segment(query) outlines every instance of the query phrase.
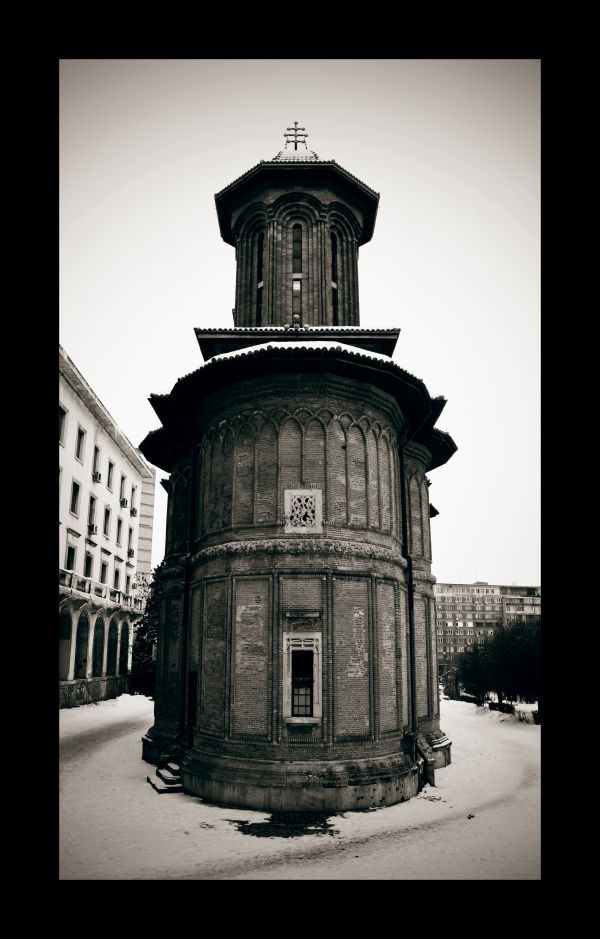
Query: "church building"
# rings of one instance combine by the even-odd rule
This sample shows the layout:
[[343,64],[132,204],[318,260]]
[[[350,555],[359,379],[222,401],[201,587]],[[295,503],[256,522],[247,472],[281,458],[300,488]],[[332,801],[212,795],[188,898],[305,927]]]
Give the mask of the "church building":
[[410,798],[450,760],[450,742],[440,727],[430,527],[429,472],[444,464],[457,449],[450,435],[434,427],[446,400],[431,397],[424,383],[391,361],[400,330],[359,326],[358,251],[373,235],[380,195],[333,160],[323,160],[307,147],[305,130],[296,124],[285,133],[285,147],[272,159],[259,162],[215,196],[221,237],[236,250],[234,328],[194,330],[205,364],[177,381],[169,394],[149,397],[162,425],[139,445],[147,460],[169,473],[166,554],[160,574],[160,616],[154,725],[143,738],[143,759],[160,767],[177,765],[183,790],[217,802],[260,809],[340,811],[392,804]]

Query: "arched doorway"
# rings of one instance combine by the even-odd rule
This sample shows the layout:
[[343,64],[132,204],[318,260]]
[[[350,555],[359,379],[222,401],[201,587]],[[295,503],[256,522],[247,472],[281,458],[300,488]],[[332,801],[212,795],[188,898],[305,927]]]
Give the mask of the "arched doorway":
[[105,627],[103,618],[99,615],[96,620],[94,632],[93,649],[92,677],[102,677],[105,631]]
[[116,675],[117,661],[118,628],[116,619],[113,618],[110,623],[108,637],[107,665],[106,672],[107,675],[112,676]]
[[119,661],[119,675],[127,676],[128,668],[129,635],[129,628],[127,623],[123,623],[121,629]]
[[71,646],[72,614],[68,607],[62,610],[59,615],[59,680],[68,680],[69,676],[69,670]]
[[75,679],[87,678],[87,662],[88,650],[89,628],[89,618],[87,613],[82,613],[79,617],[77,627],[75,657],[74,674]]

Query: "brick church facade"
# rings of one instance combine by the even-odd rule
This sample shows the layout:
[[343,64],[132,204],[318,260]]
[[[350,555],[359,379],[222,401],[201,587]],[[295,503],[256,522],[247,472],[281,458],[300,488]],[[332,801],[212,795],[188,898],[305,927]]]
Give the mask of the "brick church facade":
[[450,757],[450,742],[440,728],[427,473],[446,462],[457,448],[450,436],[434,427],[445,401],[431,398],[424,384],[391,361],[399,330],[359,327],[358,250],[371,239],[380,196],[334,161],[324,161],[307,148],[303,128],[292,127],[277,157],[261,162],[215,196],[222,238],[237,250],[235,328],[195,330],[205,365],[177,381],[170,394],[150,398],[163,427],[148,435],[140,447],[146,458],[169,473],[166,557],[160,575],[160,616],[155,722],[143,740],[143,758],[152,763],[178,762],[184,790],[218,802],[268,809],[332,811],[391,804],[411,797]]

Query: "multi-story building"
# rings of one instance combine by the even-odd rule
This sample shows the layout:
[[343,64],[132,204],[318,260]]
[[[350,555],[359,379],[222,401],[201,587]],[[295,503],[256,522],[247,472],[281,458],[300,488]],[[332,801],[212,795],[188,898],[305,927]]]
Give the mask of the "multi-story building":
[[137,596],[138,582],[150,575],[155,482],[155,472],[125,436],[63,349],[59,346],[59,701],[62,708],[118,696],[127,689],[127,676],[130,669],[133,628],[142,611],[142,599]]
[[436,603],[436,634],[438,671],[440,676],[449,668],[455,666],[461,654],[474,645],[491,640],[497,630],[519,622],[539,622],[541,614],[541,588],[537,586],[493,585],[479,581],[472,584],[435,583],[434,588]]

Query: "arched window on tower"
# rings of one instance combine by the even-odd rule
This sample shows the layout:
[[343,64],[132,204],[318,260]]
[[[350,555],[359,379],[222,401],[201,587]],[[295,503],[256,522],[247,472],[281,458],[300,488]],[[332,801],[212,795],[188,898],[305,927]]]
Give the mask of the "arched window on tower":
[[302,308],[302,230],[301,225],[297,224],[293,226],[292,233],[293,248],[292,255],[292,315],[300,317],[299,324],[301,324]]
[[262,326],[263,288],[263,267],[264,245],[264,234],[262,231],[258,236],[257,243],[256,266],[256,281],[257,285],[256,292],[256,326]]
[[338,262],[337,255],[338,251],[337,242],[337,237],[333,232],[331,235],[331,282],[332,296],[333,326],[339,325],[338,296]]

